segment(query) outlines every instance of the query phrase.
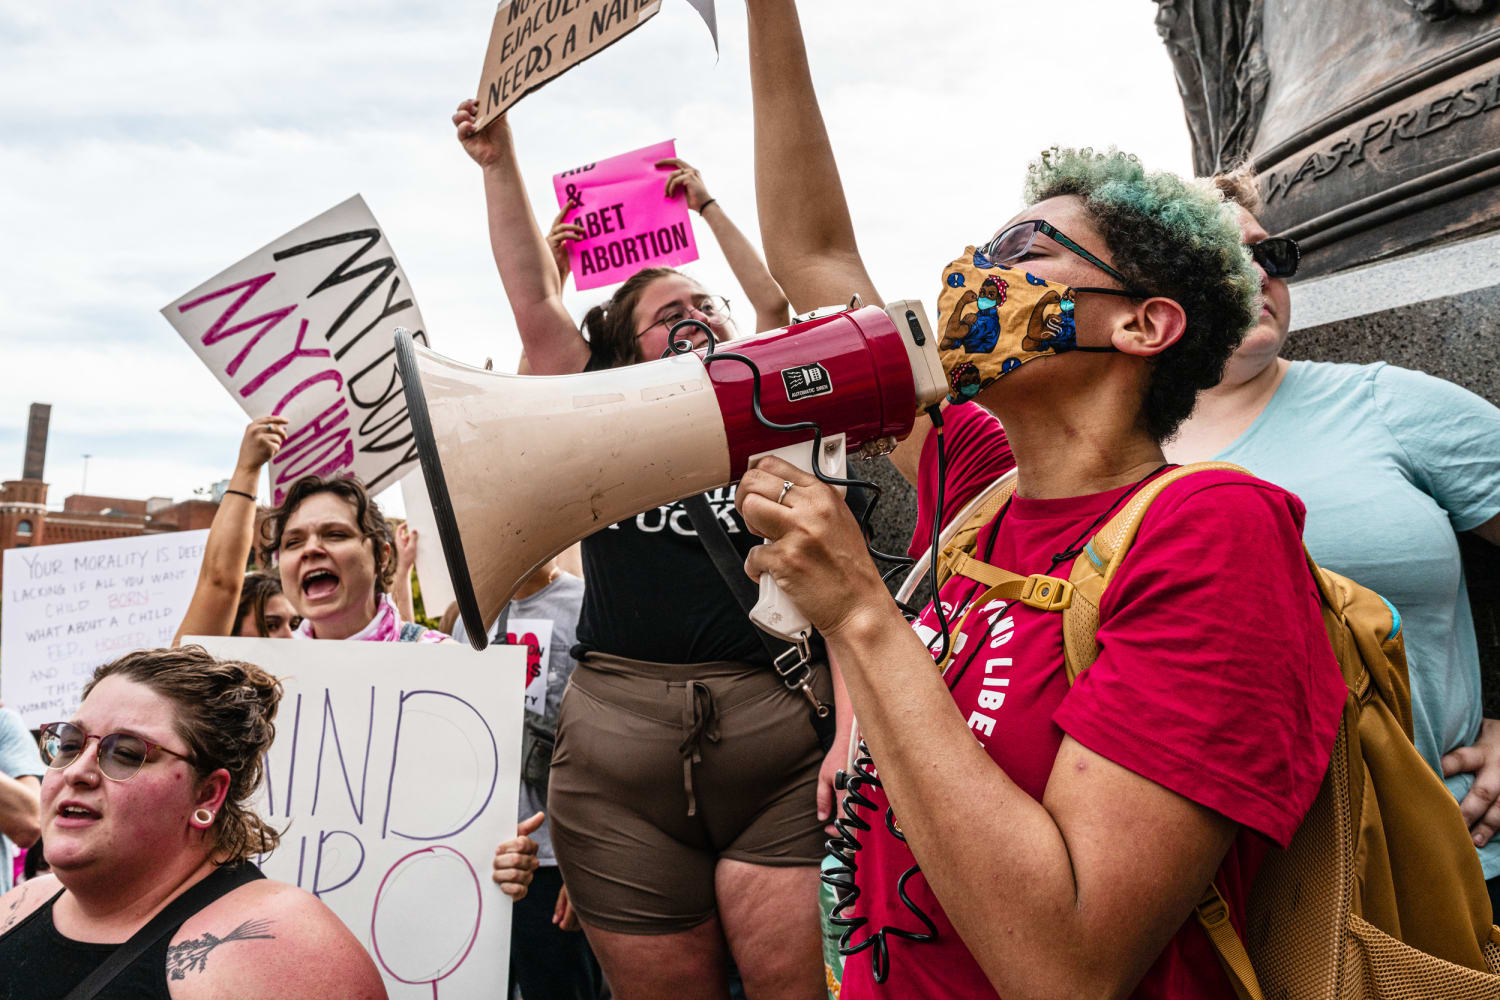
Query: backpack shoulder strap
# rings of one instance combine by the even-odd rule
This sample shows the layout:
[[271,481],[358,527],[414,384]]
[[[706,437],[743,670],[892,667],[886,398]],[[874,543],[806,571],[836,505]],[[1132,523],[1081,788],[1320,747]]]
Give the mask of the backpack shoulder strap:
[[1250,475],[1243,467],[1226,462],[1204,462],[1181,466],[1166,472],[1138,491],[1092,538],[1075,561],[1069,576],[1073,598],[1063,612],[1065,666],[1070,684],[1097,659],[1098,608],[1105,588],[1126,556],[1151,505],[1169,486],[1190,475],[1210,471],[1230,471]]
[[1238,1000],[1265,1000],[1247,950],[1230,921],[1228,904],[1211,881],[1209,886],[1195,908],[1196,917],[1205,930],[1234,989]]
[[939,589],[954,575],[963,575],[990,587],[1005,581],[988,572],[994,568],[972,557],[979,532],[995,518],[1014,493],[1016,484],[1015,475],[1007,474],[990,486],[972,502],[951,538],[943,547],[937,558],[938,585]]

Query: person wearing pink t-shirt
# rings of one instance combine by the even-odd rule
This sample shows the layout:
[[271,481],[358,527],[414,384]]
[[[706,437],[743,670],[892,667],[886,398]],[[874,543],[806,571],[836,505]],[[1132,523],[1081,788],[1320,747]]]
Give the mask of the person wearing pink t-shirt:
[[[1233,926],[1243,934],[1246,899],[1269,846],[1288,843],[1321,786],[1346,693],[1300,544],[1304,507],[1287,491],[1237,472],[1201,472],[1169,485],[1155,501],[1100,606],[1099,659],[1070,686],[1064,668],[1061,614],[986,596],[976,582],[955,576],[914,623],[903,619],[835,493],[787,463],[767,458],[742,478],[735,498],[748,527],[768,540],[746,559],[749,576],[769,573],[822,633],[847,685],[863,738],[839,838],[855,869],[836,916],[844,920],[842,999],[1029,996],[1218,999],[1234,993],[1192,909],[1212,883],[1228,901]],[[1030,168],[1022,209],[1000,225],[959,216],[960,232],[997,234],[944,268],[940,347],[954,389],[1000,419],[945,427],[944,502],[962,497],[976,451],[993,461],[1008,447],[1017,465],[1016,495],[979,535],[975,557],[1018,574],[1063,576],[1096,530],[1169,466],[1161,449],[1254,321],[1258,281],[1231,210],[1212,189],[1144,169],[1126,154],[1052,149]],[[881,300],[863,266],[810,79],[794,0],[748,0],[760,219],[768,264],[796,309],[857,294],[867,303]],[[962,213],[991,200],[984,135],[963,150],[976,187],[954,201]],[[1003,272],[1011,303],[1036,302],[1032,325],[997,318]],[[919,486],[924,506],[939,493],[934,460]],[[1045,323],[1041,287],[1065,305]],[[797,162],[795,181],[766,165]]]

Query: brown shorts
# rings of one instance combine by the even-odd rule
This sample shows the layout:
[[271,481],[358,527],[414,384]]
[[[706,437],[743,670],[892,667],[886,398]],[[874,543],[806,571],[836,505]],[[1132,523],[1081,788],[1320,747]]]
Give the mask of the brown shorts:
[[[716,913],[714,870],[720,858],[772,866],[818,865],[826,837],[816,816],[816,785],[823,757],[809,722],[807,700],[787,690],[769,668],[734,662],[675,665],[648,663],[592,653],[575,669],[562,701],[550,777],[548,802],[552,840],[573,906],[590,926],[621,933],[662,934],[692,929]],[[814,685],[821,701],[831,701],[828,669],[818,668]]]

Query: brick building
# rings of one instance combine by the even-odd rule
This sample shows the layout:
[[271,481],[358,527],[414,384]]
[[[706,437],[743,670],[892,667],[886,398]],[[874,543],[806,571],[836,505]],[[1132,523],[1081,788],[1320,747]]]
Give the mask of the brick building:
[[22,478],[0,482],[0,550],[22,547],[106,539],[210,527],[218,502],[196,499],[174,502],[170,498],[158,497],[142,500],[76,494],[66,497],[60,510],[47,508],[48,485],[42,477],[51,405],[32,403]]

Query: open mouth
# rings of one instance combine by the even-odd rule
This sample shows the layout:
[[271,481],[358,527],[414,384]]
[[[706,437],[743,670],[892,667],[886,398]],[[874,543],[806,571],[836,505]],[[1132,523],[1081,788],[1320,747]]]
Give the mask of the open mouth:
[[66,803],[57,808],[57,814],[60,820],[69,821],[90,821],[100,818],[100,814],[95,811],[74,803]]
[[339,585],[339,577],[327,569],[315,569],[304,575],[301,582],[301,588],[304,595],[311,600],[319,600],[332,595]]

